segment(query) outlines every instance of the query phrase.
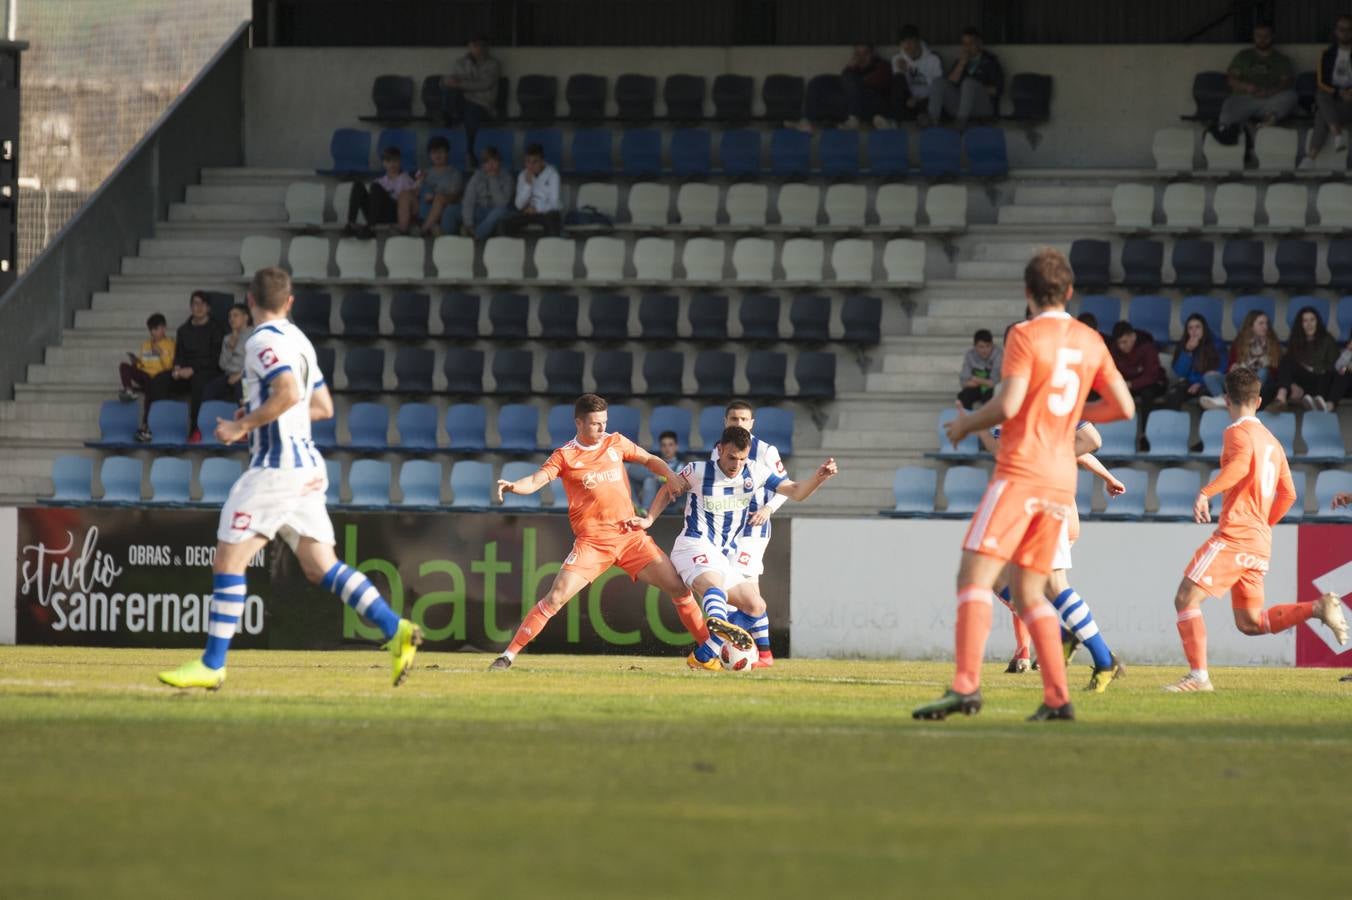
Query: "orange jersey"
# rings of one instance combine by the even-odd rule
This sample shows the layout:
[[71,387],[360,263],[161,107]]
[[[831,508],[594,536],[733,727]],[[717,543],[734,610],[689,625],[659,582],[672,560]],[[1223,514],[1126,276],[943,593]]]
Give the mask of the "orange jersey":
[[541,468],[552,479],[561,479],[568,501],[569,520],[575,536],[619,536],[618,524],[635,515],[625,462],[646,459],[646,454],[624,436],[616,433],[607,433],[596,445],[584,446],[573,440],[553,452]]
[[1215,480],[1205,486],[1201,492],[1209,498],[1224,491],[1224,502],[1215,536],[1231,548],[1240,547],[1265,555],[1270,552],[1271,526],[1282,518],[1295,500],[1296,494],[1287,459],[1280,443],[1256,417],[1245,416],[1225,428],[1221,458],[1221,470]]
[[1090,388],[1104,394],[1111,383],[1121,378],[1100,335],[1061,310],[1046,312],[1011,328],[1006,344],[1001,378],[1021,377],[1027,380],[1027,394],[1019,411],[1001,426],[1001,440],[993,478],[1040,485],[1075,494],[1077,476],[1074,436]]

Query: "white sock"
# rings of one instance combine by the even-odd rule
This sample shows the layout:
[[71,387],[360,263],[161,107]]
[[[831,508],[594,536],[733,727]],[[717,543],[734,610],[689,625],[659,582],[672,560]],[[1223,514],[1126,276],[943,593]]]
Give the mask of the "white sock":
[[501,657],[506,658],[509,662],[515,660],[516,653],[510,650],[504,650],[500,655]]
[[1204,682],[1209,681],[1209,677],[1208,670],[1204,669],[1191,669],[1191,674],[1196,680]]

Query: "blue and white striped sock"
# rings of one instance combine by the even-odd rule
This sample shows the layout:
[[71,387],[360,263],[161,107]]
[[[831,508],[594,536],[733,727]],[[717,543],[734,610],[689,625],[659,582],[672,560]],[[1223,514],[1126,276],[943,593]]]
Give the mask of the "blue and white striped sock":
[[726,593],[720,587],[710,587],[702,594],[702,606],[706,619],[717,617],[726,621],[729,617],[729,610]]
[[694,654],[697,660],[701,662],[706,662],[720,656],[722,646],[724,642],[719,638],[711,634],[706,641],[695,649]]
[[731,624],[739,625],[750,633],[755,641],[758,651],[769,651],[770,647],[768,614],[763,614],[759,617],[754,617],[739,610],[733,610],[730,617]]
[[1073,588],[1067,588],[1054,599],[1053,603],[1066,629],[1070,630],[1084,645],[1091,654],[1095,667],[1102,669],[1111,667],[1112,663],[1111,653],[1095,622],[1088,605]]
[[206,648],[202,658],[203,664],[212,669],[223,669],[230,642],[236,631],[245,606],[246,598],[246,580],[245,575],[213,574],[213,593],[209,610],[208,635]]
[[341,562],[335,562],[322,579],[322,586],[335,594],[356,612],[378,627],[387,640],[395,636],[400,620],[366,576]]

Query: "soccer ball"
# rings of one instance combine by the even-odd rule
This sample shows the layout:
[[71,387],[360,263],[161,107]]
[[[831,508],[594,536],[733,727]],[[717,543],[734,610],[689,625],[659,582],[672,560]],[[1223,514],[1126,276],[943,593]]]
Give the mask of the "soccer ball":
[[720,659],[725,670],[740,673],[746,673],[750,672],[758,658],[758,653],[756,649],[742,650],[729,642],[724,642],[720,651]]

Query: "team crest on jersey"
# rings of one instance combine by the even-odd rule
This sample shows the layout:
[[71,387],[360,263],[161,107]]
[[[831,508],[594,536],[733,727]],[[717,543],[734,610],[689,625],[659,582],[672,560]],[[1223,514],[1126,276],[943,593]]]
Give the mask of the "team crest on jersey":
[[744,490],[749,491],[753,490],[754,484],[753,479],[749,477],[744,479]]
[[247,531],[251,523],[251,514],[244,512],[235,512],[232,517],[231,529],[235,531]]
[[270,347],[266,347],[258,353],[258,357],[261,364],[264,368],[269,368],[277,363],[278,359],[274,351]]
[[606,452],[609,459],[613,462],[620,462],[620,458],[616,451],[612,448],[608,448]]

